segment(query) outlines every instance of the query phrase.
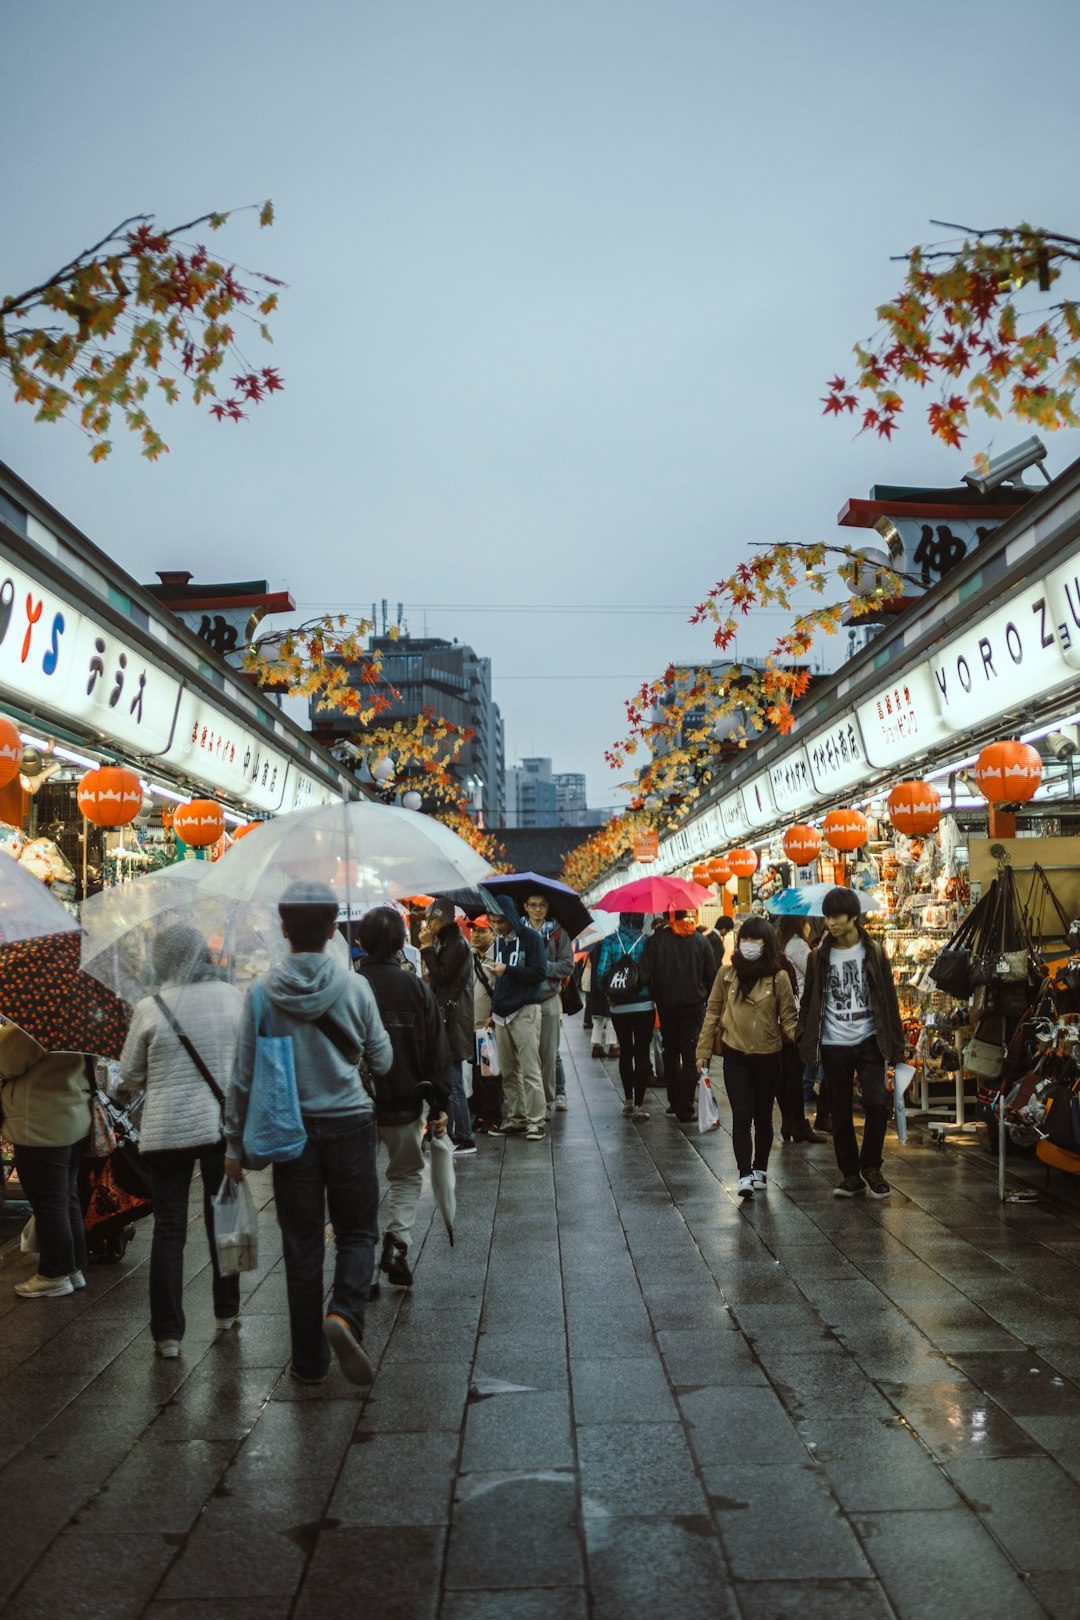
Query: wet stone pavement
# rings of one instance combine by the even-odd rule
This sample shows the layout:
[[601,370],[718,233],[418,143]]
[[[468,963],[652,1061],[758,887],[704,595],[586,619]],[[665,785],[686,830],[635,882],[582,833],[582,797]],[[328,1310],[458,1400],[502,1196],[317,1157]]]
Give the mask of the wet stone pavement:
[[485,1138],[460,1171],[457,1245],[452,1251],[426,1195],[416,1233],[417,1282],[411,1295],[387,1289],[370,1308],[365,1340],[379,1371],[366,1401],[334,1371],[324,1388],[305,1390],[289,1381],[284,1282],[267,1176],[253,1178],[264,1207],[260,1270],[244,1280],[242,1330],[214,1340],[204,1242],[196,1226],[188,1246],[188,1330],[180,1361],[155,1360],[147,1328],[147,1226],[120,1267],[93,1268],[85,1295],[24,1303],[9,1288],[30,1266],[10,1249],[0,1261],[0,1380],[4,1555],[0,1562],[0,1613],[14,1620],[309,1620],[361,1614],[384,1620],[612,1620],[636,1614],[750,1620],[1080,1616],[1080,1225],[1069,1211],[998,1204],[991,1174],[969,1154],[889,1143],[890,1203],[834,1200],[832,1147],[776,1146],[768,1194],[739,1207],[727,1128],[705,1139],[665,1117],[659,1092],[644,1126],[624,1121],[614,1065],[593,1062],[578,1020],[564,1037],[571,1101],[543,1144]]

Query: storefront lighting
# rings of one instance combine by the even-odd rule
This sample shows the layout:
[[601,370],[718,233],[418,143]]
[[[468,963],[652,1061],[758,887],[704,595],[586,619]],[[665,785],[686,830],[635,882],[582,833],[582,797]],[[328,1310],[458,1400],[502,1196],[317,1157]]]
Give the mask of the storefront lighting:
[[100,760],[92,759],[58,746],[54,746],[46,739],[41,739],[20,733],[22,740],[25,745],[37,748],[44,753],[52,752],[53,756],[66,762],[71,763],[86,769],[95,769],[101,764]]

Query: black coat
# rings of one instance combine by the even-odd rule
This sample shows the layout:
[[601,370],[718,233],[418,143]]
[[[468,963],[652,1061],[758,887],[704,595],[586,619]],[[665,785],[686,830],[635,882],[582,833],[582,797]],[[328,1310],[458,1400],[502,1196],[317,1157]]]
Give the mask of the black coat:
[[695,932],[689,935],[680,935],[670,928],[664,928],[647,938],[641,957],[641,971],[658,1009],[687,1007],[704,1003],[708,997],[715,975],[711,970],[712,958],[705,937]]
[[427,981],[433,993],[445,1026],[452,1062],[472,1060],[474,1049],[473,991],[473,970],[471,950],[457,924],[452,922],[439,929],[433,944],[422,949],[421,953],[427,974]]
[[358,970],[370,987],[393,1050],[393,1062],[388,1072],[374,1078],[376,1117],[384,1123],[403,1123],[420,1115],[424,1101],[415,1095],[417,1086],[426,1080],[434,1086],[437,1098],[431,1105],[433,1113],[446,1112],[451,1086],[450,1055],[443,1023],[432,991],[416,975],[392,962],[378,962],[366,957]]

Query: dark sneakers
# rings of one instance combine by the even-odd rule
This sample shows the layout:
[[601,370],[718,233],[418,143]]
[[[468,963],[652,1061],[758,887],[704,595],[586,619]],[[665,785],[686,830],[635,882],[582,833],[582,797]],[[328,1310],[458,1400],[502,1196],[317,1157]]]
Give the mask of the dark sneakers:
[[851,1198],[865,1194],[867,1187],[861,1175],[857,1174],[852,1176],[845,1177],[833,1190],[834,1196],[840,1198]]
[[878,1199],[888,1199],[891,1195],[891,1186],[884,1177],[880,1168],[872,1168],[862,1171],[862,1178],[871,1197]]
[[379,1267],[388,1282],[399,1287],[412,1287],[413,1275],[406,1259],[407,1245],[392,1234],[385,1233]]
[[345,1319],[335,1314],[326,1316],[323,1326],[323,1334],[338,1360],[341,1370],[348,1381],[361,1388],[371,1387],[374,1377],[374,1369],[353,1329]]

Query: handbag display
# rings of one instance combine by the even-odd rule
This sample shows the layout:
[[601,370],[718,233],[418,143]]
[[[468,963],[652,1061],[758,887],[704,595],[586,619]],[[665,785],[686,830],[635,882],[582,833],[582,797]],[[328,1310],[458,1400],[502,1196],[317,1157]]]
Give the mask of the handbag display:
[[260,1169],[271,1163],[289,1162],[300,1157],[306,1145],[307,1135],[301,1116],[295,1070],[294,1044],[291,1036],[276,1036],[269,1032],[269,1014],[265,991],[257,980],[251,992],[256,1022],[254,1072],[242,1140],[244,1165],[253,1169]]
[[1005,1018],[1000,1012],[983,1015],[972,1038],[963,1049],[963,1067],[966,1072],[979,1078],[993,1080],[999,1079],[1004,1067],[1006,1055],[1005,1036]]
[[994,891],[993,884],[986,897],[980,900],[943,948],[927,971],[929,977],[940,991],[966,1001],[976,984],[973,969],[973,946]]

